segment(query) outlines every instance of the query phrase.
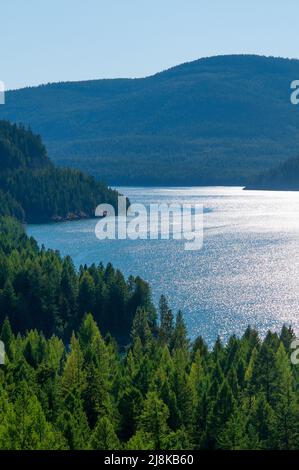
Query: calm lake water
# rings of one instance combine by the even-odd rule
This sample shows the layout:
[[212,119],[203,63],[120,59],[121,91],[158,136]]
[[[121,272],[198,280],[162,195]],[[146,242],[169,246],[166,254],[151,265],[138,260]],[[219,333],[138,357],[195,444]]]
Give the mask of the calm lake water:
[[48,248],[59,249],[62,255],[71,255],[76,265],[112,262],[114,266],[121,269],[127,275],[139,275],[151,284],[155,303],[162,293],[166,295],[173,310],[183,309],[191,338],[201,334],[210,343],[219,335],[225,340],[231,333],[242,334],[248,324],[256,326],[263,335],[268,329],[279,330],[284,323],[290,324],[299,332],[299,192],[244,191],[240,188],[216,187],[169,188],[123,188],[117,188],[133,202],[144,203],[202,203],[204,207],[204,243],[201,251],[184,251],[184,240],[123,240],[99,241],[94,234],[96,220],[86,220],[56,224],[28,226],[28,233]]

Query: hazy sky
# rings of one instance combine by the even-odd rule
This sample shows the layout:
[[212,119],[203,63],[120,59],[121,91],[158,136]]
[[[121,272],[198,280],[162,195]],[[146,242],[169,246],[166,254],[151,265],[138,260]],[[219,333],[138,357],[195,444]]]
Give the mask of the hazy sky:
[[299,57],[298,39],[299,17],[299,0],[92,0],[2,0],[0,7],[1,20],[0,31],[1,46],[0,57],[0,80],[4,81],[7,89],[56,81],[119,77],[139,77],[149,75],[178,64],[205,56],[236,53],[251,53],[289,57]]

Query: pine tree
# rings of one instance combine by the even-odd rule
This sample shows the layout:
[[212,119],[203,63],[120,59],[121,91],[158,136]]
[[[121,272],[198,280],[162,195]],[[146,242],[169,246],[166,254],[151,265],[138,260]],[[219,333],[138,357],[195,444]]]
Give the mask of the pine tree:
[[257,355],[252,372],[251,383],[255,392],[256,393],[261,392],[265,393],[267,401],[272,405],[272,400],[274,388],[274,374],[275,354],[279,345],[279,341],[276,335],[272,335],[271,333],[268,333]]
[[129,440],[126,445],[126,449],[129,450],[135,450],[133,451],[142,450],[156,450],[155,443],[153,439],[151,434],[146,433],[142,430],[138,430]]
[[[73,263],[70,257],[67,257],[63,260],[60,284],[59,307],[58,306],[59,312],[57,320],[57,331],[67,339],[71,333],[71,328],[77,328],[78,324],[76,323],[78,312],[78,291],[79,291],[77,274],[76,274]],[[81,302],[82,300],[82,292],[83,288],[81,286]]]
[[94,311],[95,303],[95,285],[94,281],[92,277],[86,269],[82,275],[79,282],[79,286],[78,305],[80,314],[82,317],[85,313]]
[[57,428],[64,437],[70,450],[83,450],[88,448],[88,443],[90,436],[90,430],[85,412],[83,408],[83,402],[77,394],[69,392],[65,397],[61,404],[61,408],[56,423]]
[[61,384],[62,388],[62,394],[64,395],[70,393],[72,393],[81,398],[83,392],[87,386],[86,377],[86,373],[84,369],[84,359],[82,351],[79,342],[73,333],[71,340],[71,350],[66,360],[62,376]]
[[173,333],[170,344],[170,349],[173,350],[171,351],[180,349],[178,350],[184,351],[184,352],[186,358],[186,362],[189,358],[189,342],[187,334],[187,330],[183,315],[181,311],[179,311],[176,317],[175,327]]
[[138,424],[138,418],[141,414],[143,402],[143,396],[140,390],[131,383],[126,384],[128,385],[124,385],[123,389],[119,397],[119,403],[118,407],[120,414],[120,430],[119,434],[121,438],[125,441],[127,441],[136,433]]
[[283,344],[286,351],[288,354],[291,350],[291,344],[294,339],[296,339],[296,336],[292,328],[285,325],[283,325],[280,336],[280,339]]
[[163,344],[168,344],[169,346],[173,333],[174,326],[173,323],[173,315],[170,309],[169,309],[167,301],[165,296],[162,295],[159,302],[160,323],[159,334],[159,339],[162,345]]
[[176,431],[168,433],[166,437],[163,439],[162,446],[163,450],[189,450],[193,449],[193,445],[190,441],[190,436],[188,432],[184,429],[180,429]]
[[293,379],[291,369],[290,361],[282,342],[275,356],[275,365],[274,363],[275,377],[274,381],[275,385],[275,388],[273,400],[273,406],[277,419],[276,438],[277,448],[286,450],[296,449],[299,444],[299,433],[298,429],[299,415],[299,408],[294,389]]
[[190,385],[192,392],[193,405],[195,409],[197,407],[203,393],[206,383],[206,379],[203,362],[201,355],[199,350],[197,350],[193,361],[191,367],[189,377]]
[[178,349],[175,350],[174,361],[175,368],[174,377],[174,390],[176,397],[177,406],[179,410],[179,426],[186,428],[190,433],[192,429],[194,413],[193,408],[193,402],[192,389],[187,371],[186,372],[185,351]]
[[276,417],[274,411],[270,405],[267,401],[264,393],[259,393],[254,400],[253,406],[250,407],[250,415],[249,426],[251,430],[251,437],[254,436],[254,448],[252,441],[250,444],[250,448],[261,449],[271,449],[275,448],[275,444],[274,440],[275,436],[275,431],[277,422]]
[[222,429],[220,429],[217,438],[217,447],[228,450],[244,450],[248,448],[247,423],[248,418],[247,418],[242,409],[236,406]]
[[148,434],[154,443],[154,448],[158,450],[162,448],[163,439],[164,439],[168,432],[168,428],[167,421],[169,417],[169,411],[167,407],[162,400],[159,399],[156,392],[148,392],[144,404],[143,410],[140,417],[140,430]]
[[120,443],[115,432],[113,425],[110,420],[106,417],[101,417],[98,421],[93,431],[91,436],[89,445],[91,449],[96,450],[116,450],[120,449]]
[[9,322],[8,317],[6,317],[3,323],[0,336],[0,340],[4,343],[5,347],[5,352],[10,359],[12,359],[13,352],[13,348],[14,336]]
[[233,410],[235,405],[235,401],[233,397],[232,391],[226,379],[224,379],[219,389],[214,403],[209,414],[208,421],[208,446],[213,448],[216,446],[217,438],[221,430],[226,424]]
[[135,316],[133,322],[131,335],[134,343],[138,337],[140,339],[142,346],[145,350],[149,348],[151,344],[152,335],[148,321],[148,314],[144,308],[138,308]]
[[83,321],[79,331],[79,340],[84,359],[83,364],[84,371],[86,375],[86,386],[82,394],[90,426],[94,426],[99,416],[106,416],[113,420],[116,420],[116,410],[110,395],[112,373],[117,371],[110,371],[110,364],[112,359],[109,356],[109,351],[91,314],[87,314]]

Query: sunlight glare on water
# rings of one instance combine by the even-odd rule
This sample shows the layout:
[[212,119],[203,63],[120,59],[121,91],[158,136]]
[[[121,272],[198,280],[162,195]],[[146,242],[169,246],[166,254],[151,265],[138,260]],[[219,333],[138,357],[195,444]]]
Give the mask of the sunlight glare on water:
[[191,338],[201,334],[210,344],[218,335],[225,340],[233,332],[239,335],[243,333],[248,324],[257,327],[263,335],[269,329],[279,330],[284,322],[299,330],[299,266],[298,262],[299,242],[299,192],[244,191],[240,188],[219,187],[159,188],[117,188],[133,202],[144,203],[202,203],[204,208],[204,245],[201,251],[184,251],[184,240],[111,240],[99,241],[94,234],[95,220],[28,226],[28,233],[48,248],[59,249],[62,255],[71,255],[76,265],[111,262],[127,275],[139,275],[151,284],[156,304],[162,292],[166,295],[173,310],[183,309]]

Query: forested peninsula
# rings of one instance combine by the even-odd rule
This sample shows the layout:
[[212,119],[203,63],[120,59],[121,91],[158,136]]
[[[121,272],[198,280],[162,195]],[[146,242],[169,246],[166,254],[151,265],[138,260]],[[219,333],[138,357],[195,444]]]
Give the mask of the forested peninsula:
[[103,203],[110,203],[117,211],[117,191],[108,188],[105,184],[82,172],[74,169],[60,168],[55,167],[48,157],[46,149],[38,135],[33,134],[31,130],[21,125],[12,124],[6,121],[0,121],[0,215],[13,216],[22,222],[35,223],[55,221],[72,220],[94,216],[97,205]]

